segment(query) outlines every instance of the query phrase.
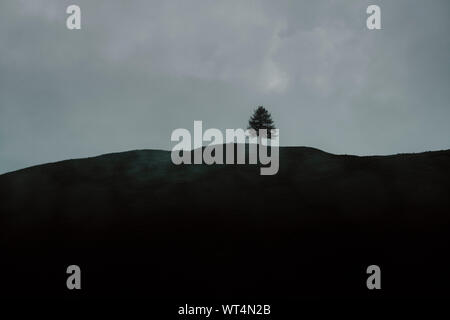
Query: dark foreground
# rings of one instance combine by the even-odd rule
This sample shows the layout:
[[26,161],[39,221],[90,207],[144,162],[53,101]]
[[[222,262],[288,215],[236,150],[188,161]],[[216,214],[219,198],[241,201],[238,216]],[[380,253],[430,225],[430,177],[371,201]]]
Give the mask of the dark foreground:
[[[93,297],[143,297],[187,303],[194,301],[234,302],[253,301],[259,303],[306,298],[399,298],[448,297],[450,282],[450,151],[380,157],[336,156],[315,149],[298,147],[280,149],[280,172],[274,176],[260,176],[258,166],[214,165],[176,166],[171,163],[169,151],[134,151],[78,160],[72,160],[33,167],[0,176],[1,296],[74,298]],[[80,265],[82,272],[82,291],[71,291],[66,288],[66,267],[72,264]],[[366,286],[366,267],[373,264],[380,265],[382,290],[370,292]]]

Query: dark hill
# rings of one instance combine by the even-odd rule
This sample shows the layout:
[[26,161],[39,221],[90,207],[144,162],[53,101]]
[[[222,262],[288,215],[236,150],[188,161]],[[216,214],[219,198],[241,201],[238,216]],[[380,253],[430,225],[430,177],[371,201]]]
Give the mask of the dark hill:
[[448,295],[450,196],[450,151],[367,157],[336,155],[305,147],[280,147],[280,170],[276,176],[261,176],[257,165],[173,165],[168,151],[141,150],[47,164],[0,175],[0,197],[2,257],[2,275],[9,275],[4,287],[8,294],[33,295],[70,296],[75,294],[65,289],[65,266],[78,263],[83,269],[84,296],[148,296],[162,298],[285,298],[339,296],[367,297],[375,294],[365,288],[365,268],[371,264],[381,265],[383,289],[379,296],[409,296]]

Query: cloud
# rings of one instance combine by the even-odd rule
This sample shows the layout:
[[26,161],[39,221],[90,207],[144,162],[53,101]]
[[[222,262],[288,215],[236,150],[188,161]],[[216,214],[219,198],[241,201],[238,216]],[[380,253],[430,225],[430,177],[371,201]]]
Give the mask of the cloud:
[[378,1],[382,11],[382,31],[368,31],[365,27],[367,1],[322,0],[314,1],[142,1],[77,1],[82,10],[82,31],[68,31],[65,27],[66,9],[73,1],[40,0],[30,1],[4,0],[0,5],[0,173],[39,163],[137,148],[171,148],[170,133],[175,128],[192,126],[193,120],[203,120],[206,126],[221,128],[244,127],[253,107],[263,104],[268,107],[280,129],[281,145],[309,145],[335,153],[382,154],[449,148],[450,128],[444,119],[449,119],[450,42],[447,34],[450,28],[446,14],[450,6],[447,1]]

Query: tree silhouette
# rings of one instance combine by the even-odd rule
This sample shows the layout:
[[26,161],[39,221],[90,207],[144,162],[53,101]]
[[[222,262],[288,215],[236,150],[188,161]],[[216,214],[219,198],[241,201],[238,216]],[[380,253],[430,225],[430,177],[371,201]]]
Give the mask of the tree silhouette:
[[271,115],[263,106],[259,106],[254,112],[249,121],[248,129],[252,129],[256,131],[256,135],[260,138],[260,134],[259,130],[262,129],[266,129],[266,134],[265,134],[261,132],[261,134],[265,137],[269,139],[271,139],[272,135],[271,133],[271,129],[275,129],[274,123],[271,117]]

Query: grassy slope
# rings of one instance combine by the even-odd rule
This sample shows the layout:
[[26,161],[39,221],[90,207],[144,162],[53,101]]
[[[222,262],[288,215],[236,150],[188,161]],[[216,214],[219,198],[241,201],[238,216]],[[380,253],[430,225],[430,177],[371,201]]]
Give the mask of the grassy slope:
[[[302,296],[365,295],[365,267],[373,262],[387,269],[387,294],[391,296],[404,295],[443,294],[449,276],[434,269],[436,265],[449,266],[443,253],[448,250],[448,239],[450,204],[450,151],[444,151],[377,157],[337,156],[311,148],[289,147],[280,149],[280,172],[274,176],[260,176],[256,165],[172,165],[169,152],[148,150],[125,152],[84,159],[65,161],[28,168],[0,176],[2,244],[9,258],[4,271],[14,274],[37,259],[42,262],[42,268],[36,268],[37,285],[46,280],[49,295],[59,294],[55,270],[76,260],[91,272],[89,294],[130,294],[169,297],[177,296],[220,297],[242,296],[247,297],[269,296],[291,298]],[[113,286],[109,280],[116,271],[128,276],[117,282]],[[427,274],[426,280],[410,281],[417,269]],[[17,280],[10,287],[17,288]]]

